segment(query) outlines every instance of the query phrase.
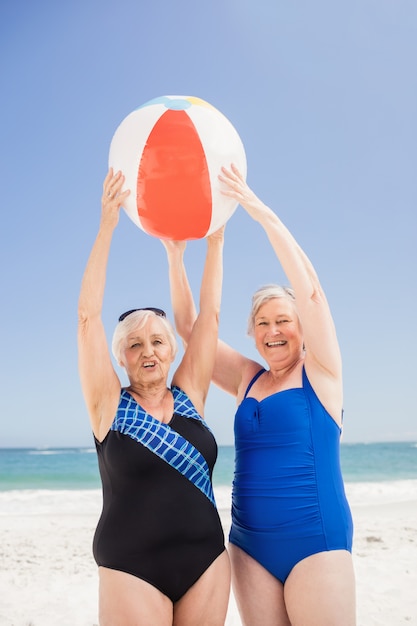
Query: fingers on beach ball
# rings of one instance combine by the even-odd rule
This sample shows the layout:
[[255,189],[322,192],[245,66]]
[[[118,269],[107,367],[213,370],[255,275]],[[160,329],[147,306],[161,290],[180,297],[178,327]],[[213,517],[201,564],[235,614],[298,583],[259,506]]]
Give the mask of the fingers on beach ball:
[[131,190],[124,207],[128,215],[135,224],[150,235],[173,240],[197,239],[207,236],[225,224],[238,206],[236,201],[221,194],[221,184],[218,178],[221,166],[235,163],[246,178],[246,155],[241,139],[231,123],[220,111],[204,100],[189,96],[163,96],[145,103],[126,117],[117,128],[110,145],[109,164],[116,171],[121,170],[125,176],[125,187]]

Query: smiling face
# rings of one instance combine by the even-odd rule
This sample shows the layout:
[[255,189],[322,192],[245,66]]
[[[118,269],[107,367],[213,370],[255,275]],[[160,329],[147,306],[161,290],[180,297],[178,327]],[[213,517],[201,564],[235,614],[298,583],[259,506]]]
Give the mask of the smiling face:
[[122,347],[120,364],[124,367],[132,386],[143,386],[159,384],[166,385],[170,367],[174,359],[174,354],[164,325],[158,317],[150,316],[142,327],[134,327],[128,334]]
[[260,354],[268,364],[271,369],[289,366],[300,358],[302,351],[303,339],[301,326],[294,303],[288,297],[271,298],[260,307],[254,317],[254,334],[256,346]]

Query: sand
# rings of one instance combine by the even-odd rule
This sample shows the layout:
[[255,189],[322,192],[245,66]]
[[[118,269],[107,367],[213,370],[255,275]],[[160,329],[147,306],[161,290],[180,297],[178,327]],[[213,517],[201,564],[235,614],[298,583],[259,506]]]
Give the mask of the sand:
[[[97,607],[97,572],[91,549],[92,538],[101,506],[101,495],[99,491],[0,491],[0,626],[98,626]],[[347,490],[355,522],[354,559],[356,573],[358,626],[397,626],[417,623],[417,481],[402,481],[389,483],[349,484]],[[226,534],[230,524],[230,489],[220,488],[215,492]],[[241,626],[239,615],[232,594],[226,622],[226,626]]]

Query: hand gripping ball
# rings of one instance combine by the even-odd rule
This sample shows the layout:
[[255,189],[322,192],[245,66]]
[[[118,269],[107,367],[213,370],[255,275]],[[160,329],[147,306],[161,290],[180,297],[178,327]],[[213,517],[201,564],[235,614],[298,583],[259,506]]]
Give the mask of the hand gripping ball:
[[125,203],[126,213],[136,225],[150,235],[173,240],[197,239],[207,236],[225,224],[238,206],[236,201],[221,194],[218,176],[222,165],[228,167],[234,162],[245,177],[246,175],[246,158],[244,148],[238,133],[226,117],[210,104],[198,98],[187,96],[163,96],[147,102],[131,113],[122,121],[112,138],[109,155],[109,164],[115,172],[121,170],[126,177],[125,187],[132,190]]

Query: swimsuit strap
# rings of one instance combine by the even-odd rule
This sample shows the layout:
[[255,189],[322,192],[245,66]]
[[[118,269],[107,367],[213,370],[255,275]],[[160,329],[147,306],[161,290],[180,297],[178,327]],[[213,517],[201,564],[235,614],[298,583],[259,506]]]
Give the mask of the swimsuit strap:
[[263,368],[259,370],[251,380],[248,385],[248,386],[244,395],[244,397],[245,399],[247,395],[253,385],[260,376],[262,374],[266,371],[265,368]]
[[171,388],[174,400],[174,414],[180,415],[187,418],[191,418],[196,420],[200,422],[204,425],[206,429],[212,432],[211,430],[202,416],[200,416],[191,400],[188,396],[182,389],[177,386],[173,385]]
[[302,384],[303,388],[308,385],[310,388],[311,386],[305,370],[305,365],[303,362],[302,369]]

